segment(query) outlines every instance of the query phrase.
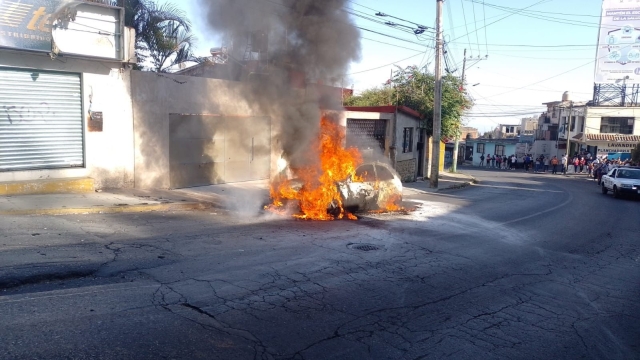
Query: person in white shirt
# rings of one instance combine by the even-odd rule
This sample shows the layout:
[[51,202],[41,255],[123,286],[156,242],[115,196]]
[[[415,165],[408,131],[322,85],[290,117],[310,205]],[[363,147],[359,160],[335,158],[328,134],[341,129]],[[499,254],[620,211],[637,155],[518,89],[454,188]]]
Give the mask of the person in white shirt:
[[568,158],[566,153],[562,157],[561,161],[562,167],[562,173],[566,175],[567,171]]

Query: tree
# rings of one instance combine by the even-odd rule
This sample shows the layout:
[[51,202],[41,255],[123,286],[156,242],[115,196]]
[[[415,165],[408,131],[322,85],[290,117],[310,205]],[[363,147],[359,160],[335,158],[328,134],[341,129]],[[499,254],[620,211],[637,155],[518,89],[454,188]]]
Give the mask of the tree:
[[[360,95],[350,97],[344,101],[346,106],[374,106],[389,105],[406,106],[415,110],[421,114],[428,132],[432,134],[435,81],[434,75],[415,66],[404,68],[397,68],[392,77],[384,87],[379,87],[366,90]],[[464,93],[461,79],[449,74],[443,77],[442,90],[442,135],[446,137],[454,137],[457,133],[461,124],[461,118],[464,111],[471,108],[472,102],[468,96]]]
[[638,143],[636,147],[632,150],[632,161],[637,164],[640,163],[640,143]]
[[134,28],[136,32],[135,47],[138,60],[137,68],[150,70],[158,72],[167,72],[171,67],[183,62],[196,59],[192,51],[196,41],[195,37],[191,32],[191,24],[184,12],[169,2],[159,6],[152,0],[125,0],[125,25]]

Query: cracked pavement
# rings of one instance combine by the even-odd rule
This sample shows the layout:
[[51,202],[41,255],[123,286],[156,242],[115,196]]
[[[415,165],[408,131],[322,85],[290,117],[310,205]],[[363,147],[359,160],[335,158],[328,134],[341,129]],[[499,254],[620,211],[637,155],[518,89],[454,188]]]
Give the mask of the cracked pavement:
[[[409,214],[364,215],[359,221],[315,222],[297,221],[266,214],[251,219],[220,210],[209,211],[61,216],[1,217],[0,266],[1,359],[400,359],[533,358],[640,359],[640,200],[617,200],[600,194],[598,186],[586,180],[507,172],[471,171],[482,183],[467,189],[411,197],[419,209]],[[352,244],[374,244],[379,250],[359,251]]]

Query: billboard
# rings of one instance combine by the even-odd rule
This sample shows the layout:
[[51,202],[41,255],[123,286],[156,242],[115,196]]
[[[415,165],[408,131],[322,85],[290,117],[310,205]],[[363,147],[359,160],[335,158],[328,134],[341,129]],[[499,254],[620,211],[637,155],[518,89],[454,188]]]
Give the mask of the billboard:
[[620,84],[640,84],[640,3],[636,0],[603,0],[601,20],[598,42],[595,76],[594,83]]
[[[121,9],[112,5],[117,5],[117,1],[101,0],[70,1],[66,0],[0,0],[0,47],[34,51],[51,52],[53,38],[60,53],[74,54],[98,57],[122,59],[122,19]],[[72,5],[71,11],[74,15],[71,20],[59,27],[52,27],[52,15],[61,9],[65,5]]]

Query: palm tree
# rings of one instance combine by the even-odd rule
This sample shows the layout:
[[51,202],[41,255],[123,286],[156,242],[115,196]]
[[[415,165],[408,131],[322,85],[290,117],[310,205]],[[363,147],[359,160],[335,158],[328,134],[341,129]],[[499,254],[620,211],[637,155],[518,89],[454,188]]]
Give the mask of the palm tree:
[[196,42],[195,36],[191,32],[191,24],[184,12],[172,4],[157,5],[153,0],[125,0],[125,25],[134,28],[136,32],[135,48],[138,59],[137,68],[160,72],[166,72],[173,66],[185,61],[196,60],[192,50]]

